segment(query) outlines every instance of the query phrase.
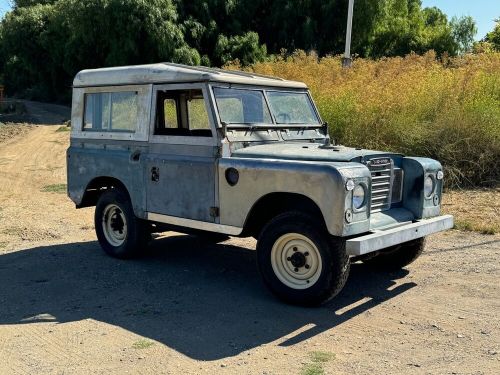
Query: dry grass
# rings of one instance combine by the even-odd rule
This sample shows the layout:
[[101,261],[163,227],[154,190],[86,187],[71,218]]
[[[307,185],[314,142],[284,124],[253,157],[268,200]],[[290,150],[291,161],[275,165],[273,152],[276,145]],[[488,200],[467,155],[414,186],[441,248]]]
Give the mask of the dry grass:
[[48,185],[44,186],[41,190],[43,192],[48,192],[64,194],[67,192],[67,185],[65,184],[51,184],[53,185]]
[[443,201],[443,212],[454,215],[456,229],[468,231],[475,231],[487,234],[495,234],[500,233],[500,189],[492,189],[488,190],[449,191],[444,194]]
[[[447,187],[496,186],[500,179],[500,53],[473,55],[439,61],[431,51],[423,56],[412,55],[378,60],[356,59],[352,69],[342,69],[339,57],[329,57],[318,59],[316,55],[299,51],[291,56],[278,56],[274,61],[256,64],[250,69],[256,72],[305,82],[309,86],[316,101],[323,119],[329,123],[331,134],[338,143],[374,149],[385,149],[409,155],[427,156],[441,161],[446,169]],[[238,69],[237,64],[228,67]]]

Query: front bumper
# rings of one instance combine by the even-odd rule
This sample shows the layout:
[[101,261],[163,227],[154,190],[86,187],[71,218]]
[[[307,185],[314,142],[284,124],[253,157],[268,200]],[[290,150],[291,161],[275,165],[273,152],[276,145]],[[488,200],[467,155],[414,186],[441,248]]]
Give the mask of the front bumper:
[[357,256],[362,255],[403,243],[445,230],[450,229],[454,226],[453,216],[449,215],[444,215],[394,227],[383,230],[372,231],[370,234],[350,239],[346,241],[346,250],[348,255]]

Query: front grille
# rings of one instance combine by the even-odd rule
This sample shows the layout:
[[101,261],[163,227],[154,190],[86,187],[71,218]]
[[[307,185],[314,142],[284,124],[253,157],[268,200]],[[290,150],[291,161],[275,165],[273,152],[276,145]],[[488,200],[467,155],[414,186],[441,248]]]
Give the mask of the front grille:
[[371,212],[377,212],[387,210],[390,208],[391,204],[392,190],[394,169],[394,165],[392,159],[384,157],[385,158],[375,158],[368,161],[367,165],[371,173],[372,179],[371,204]]

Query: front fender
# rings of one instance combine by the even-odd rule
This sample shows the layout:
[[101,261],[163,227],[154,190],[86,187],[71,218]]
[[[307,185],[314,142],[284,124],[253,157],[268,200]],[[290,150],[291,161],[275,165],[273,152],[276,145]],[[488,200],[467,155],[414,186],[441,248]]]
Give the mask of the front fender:
[[[348,178],[370,176],[368,169],[363,164],[347,162],[320,162],[277,160],[269,159],[233,158],[221,158],[218,163],[220,215],[220,224],[243,227],[254,203],[269,193],[291,193],[303,195],[311,199],[320,209],[329,233],[336,236],[344,236],[369,230],[369,223],[368,219],[348,225],[345,221],[345,210],[350,204],[345,189],[345,183]],[[239,182],[232,187],[226,180],[225,173],[228,168],[235,168],[239,173]]]

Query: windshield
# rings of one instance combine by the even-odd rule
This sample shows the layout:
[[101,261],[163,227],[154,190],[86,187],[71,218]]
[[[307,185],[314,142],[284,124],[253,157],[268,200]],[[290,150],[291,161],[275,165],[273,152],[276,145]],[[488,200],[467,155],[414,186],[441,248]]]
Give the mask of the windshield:
[[297,92],[220,88],[214,88],[214,93],[220,120],[228,124],[253,124],[262,125],[289,124],[307,124],[318,125],[319,121],[309,96],[306,92]]

